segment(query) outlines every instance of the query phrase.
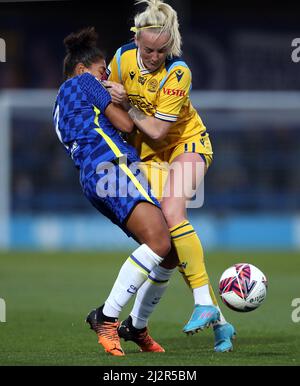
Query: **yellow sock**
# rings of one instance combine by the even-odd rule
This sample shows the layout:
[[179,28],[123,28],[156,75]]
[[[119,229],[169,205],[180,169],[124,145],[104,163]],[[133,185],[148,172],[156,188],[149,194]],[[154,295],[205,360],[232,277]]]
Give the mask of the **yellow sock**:
[[209,292],[214,305],[219,306],[213,289],[209,281],[205,266],[203,250],[200,240],[191,224],[187,221],[185,221],[170,229],[172,240],[177,252],[180,263],[178,269],[186,283],[191,289],[197,288],[205,284],[209,284]]
[[209,284],[209,279],[206,271],[202,246],[200,241],[192,225],[187,221],[185,221],[170,229],[171,238],[176,250],[180,262],[179,266],[191,288],[194,289]]

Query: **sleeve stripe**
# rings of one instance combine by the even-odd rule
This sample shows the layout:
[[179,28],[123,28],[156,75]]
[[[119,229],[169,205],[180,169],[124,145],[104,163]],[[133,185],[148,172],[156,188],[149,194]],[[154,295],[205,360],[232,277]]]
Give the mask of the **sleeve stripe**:
[[119,81],[122,82],[121,67],[121,52],[122,48],[119,48],[116,53],[116,58],[117,62],[118,70]]
[[161,120],[172,122],[176,122],[178,118],[178,116],[173,116],[162,114],[161,114],[158,112],[156,112],[154,116],[156,117],[154,118],[157,118]]
[[154,118],[161,120],[162,121],[175,123],[177,120],[172,120],[164,118],[154,116],[156,117]]
[[157,114],[161,116],[169,118],[173,118],[177,119],[179,115],[170,114],[162,113],[158,111],[157,110],[155,114]]

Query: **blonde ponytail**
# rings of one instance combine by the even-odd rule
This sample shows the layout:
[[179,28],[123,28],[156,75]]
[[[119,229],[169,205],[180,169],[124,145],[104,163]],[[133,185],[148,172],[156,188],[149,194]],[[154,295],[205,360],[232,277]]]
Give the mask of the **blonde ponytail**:
[[181,56],[182,52],[181,48],[182,44],[182,39],[179,30],[179,25],[178,21],[177,12],[169,5],[160,0],[137,0],[136,3],[137,4],[147,3],[147,7],[145,11],[136,15],[134,19],[135,26],[132,30],[136,33],[137,40],[139,37],[141,32],[145,29],[157,30],[160,34],[166,32],[170,34],[170,38],[168,44],[170,47],[170,57],[177,57]]

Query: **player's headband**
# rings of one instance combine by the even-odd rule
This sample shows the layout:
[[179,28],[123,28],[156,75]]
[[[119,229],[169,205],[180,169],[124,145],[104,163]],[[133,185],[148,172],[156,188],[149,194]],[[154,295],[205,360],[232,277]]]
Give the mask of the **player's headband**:
[[163,28],[163,26],[159,25],[150,25],[152,26],[140,27],[133,27],[129,30],[135,33],[137,33],[137,32],[145,29],[158,28]]

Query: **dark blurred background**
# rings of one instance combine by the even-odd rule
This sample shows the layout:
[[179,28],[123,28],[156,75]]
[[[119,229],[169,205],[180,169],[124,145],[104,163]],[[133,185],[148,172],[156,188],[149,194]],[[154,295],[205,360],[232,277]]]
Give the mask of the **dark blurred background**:
[[[299,12],[300,6],[287,2],[276,3],[267,1],[257,1],[234,3],[227,2],[222,5],[214,2],[210,3],[193,0],[171,0],[167,2],[178,11],[184,44],[184,57],[193,70],[193,84],[195,89],[268,90],[298,90],[300,85],[299,68],[289,61],[291,41],[299,35]],[[61,81],[61,65],[64,55],[63,38],[71,32],[90,25],[95,25],[100,36],[99,43],[105,52],[109,61],[118,47],[129,41],[133,37],[130,31],[136,11],[143,9],[142,5],[134,6],[134,0],[110,1],[68,1],[12,3],[0,2],[0,35],[6,39],[8,61],[6,65],[1,65],[0,88],[47,88],[58,87]]]
[[[193,101],[210,132],[215,154],[215,160],[205,180],[205,206],[192,212],[196,216],[208,216],[214,234],[218,233],[221,222],[236,215],[242,218],[263,216],[267,222],[274,216],[280,221],[286,217],[283,228],[278,227],[283,246],[298,247],[300,243],[300,230],[295,231],[291,224],[300,208],[300,175],[299,171],[300,151],[300,64],[292,61],[292,40],[300,36],[299,19],[299,6],[288,2],[249,2],[216,4],[191,0],[168,1],[178,12],[184,44],[184,58],[193,72]],[[6,41],[6,63],[0,63],[0,119],[9,111],[9,161],[3,174],[9,182],[10,195],[6,205],[12,222],[8,245],[13,246],[27,245],[19,236],[24,229],[29,229],[29,218],[52,215],[93,215],[95,211],[82,196],[77,173],[57,139],[51,121],[52,98],[62,81],[62,63],[64,56],[63,38],[71,32],[94,24],[99,34],[99,43],[109,62],[118,47],[130,41],[133,37],[130,31],[136,11],[143,8],[132,1],[66,1],[23,3],[0,3],[0,37]],[[49,92],[49,103],[34,104],[34,98],[47,99],[45,94],[17,94],[18,92],[32,90]],[[222,239],[206,235],[212,246],[218,247]],[[247,102],[248,95],[255,102],[251,108]],[[62,246],[65,242],[54,242],[49,246]]]

